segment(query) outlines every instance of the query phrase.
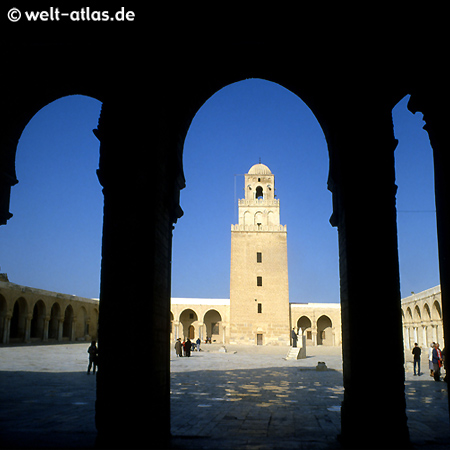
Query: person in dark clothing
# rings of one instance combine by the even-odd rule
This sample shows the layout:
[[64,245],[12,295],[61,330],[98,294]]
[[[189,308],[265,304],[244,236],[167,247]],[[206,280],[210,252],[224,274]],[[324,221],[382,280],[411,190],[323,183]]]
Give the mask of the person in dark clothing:
[[[414,356],[414,375],[416,375],[420,376],[420,364],[421,348],[417,345],[419,344],[415,343],[413,348],[412,353]],[[417,374],[416,372],[416,365],[417,367]]]
[[97,365],[98,359],[98,349],[96,345],[96,341],[94,339],[87,351],[89,355],[89,362],[88,366],[87,373],[89,376],[92,366],[93,368],[93,374],[97,373],[96,372]]
[[297,335],[295,331],[295,328],[293,328],[291,332],[292,344],[292,345],[295,349],[297,346]]
[[190,357],[191,349],[191,342],[189,338],[188,338],[185,343],[185,355],[186,357]]

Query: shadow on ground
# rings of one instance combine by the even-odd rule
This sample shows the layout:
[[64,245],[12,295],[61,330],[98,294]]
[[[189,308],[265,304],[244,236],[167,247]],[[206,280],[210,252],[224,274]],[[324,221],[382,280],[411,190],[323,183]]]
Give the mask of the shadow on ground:
[[0,376],[0,448],[92,448],[95,442],[96,432],[94,419],[95,411],[95,397],[96,387],[95,376],[91,375],[87,376],[85,372],[39,372],[17,371],[1,371]]
[[[317,373],[313,367],[290,367],[252,369],[192,371],[173,373],[171,387],[172,449],[226,449],[231,448],[286,449],[295,448],[324,449],[340,448],[336,438],[340,431],[340,405],[343,397],[342,372],[333,370]],[[93,448],[96,435],[94,420],[96,378],[83,372],[56,372],[0,371],[0,448]],[[439,449],[449,448],[450,434],[447,400],[448,392],[446,382],[436,383],[427,374],[417,378],[407,373],[405,388],[409,429],[414,448]]]
[[342,372],[333,370],[317,371],[312,367],[278,367],[246,370],[208,370],[200,372],[172,373],[171,394],[173,448],[245,448],[256,445],[260,448],[334,448],[339,447],[336,438],[340,431],[340,405],[343,397]]

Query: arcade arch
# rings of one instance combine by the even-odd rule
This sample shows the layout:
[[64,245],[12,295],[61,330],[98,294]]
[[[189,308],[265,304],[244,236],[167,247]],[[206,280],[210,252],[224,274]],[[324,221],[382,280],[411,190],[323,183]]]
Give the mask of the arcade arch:
[[334,337],[332,327],[332,322],[330,318],[326,315],[322,315],[317,321],[317,345],[321,345],[330,346],[334,345]]
[[298,319],[297,323],[297,327],[300,331],[301,328],[302,334],[303,334],[308,331],[311,327],[312,326],[310,318],[306,316],[302,316]]
[[31,320],[30,333],[30,338],[34,339],[44,340],[44,335],[46,315],[46,306],[42,300],[38,300],[35,304],[33,310],[33,315]]
[[182,339],[190,338],[188,339],[194,339],[197,333],[198,335],[198,325],[199,327],[198,317],[197,313],[193,310],[189,308],[184,310],[180,315],[179,320],[182,326]]
[[82,341],[90,339],[97,339],[98,321],[98,300],[84,298],[42,290],[14,284],[0,282],[0,343],[4,344],[35,341],[59,341],[63,339],[74,341]]
[[[49,333],[48,335],[49,339],[59,340],[62,338],[62,334],[60,335],[59,331],[60,327],[60,323],[62,323],[61,314],[61,308],[58,302],[54,302],[51,308],[49,327]],[[62,328],[61,331],[62,333]]]
[[73,322],[74,316],[73,309],[71,305],[68,305],[66,308],[64,313],[63,330],[62,336],[67,339],[72,340]]
[[14,302],[10,326],[10,337],[11,341],[22,341],[27,340],[28,336],[26,336],[28,315],[28,306],[26,301],[22,296]]
[[222,318],[219,312],[214,309],[212,309],[204,314],[203,322],[206,328],[206,338],[212,342],[224,342],[223,335]]
[[[403,65],[392,75],[392,42],[388,39],[389,47],[380,49],[379,71],[360,70],[372,66],[375,55],[373,51],[356,61],[351,52],[344,52],[343,77],[325,84],[318,82],[319,76],[334,61],[335,51],[342,44],[340,40],[320,52],[320,61],[305,52],[304,63],[298,70],[283,55],[299,49],[300,41],[279,39],[258,45],[224,41],[217,45],[217,61],[222,62],[220,72],[216,72],[203,47],[187,41],[180,51],[190,50],[191,69],[174,84],[170,75],[173,71],[172,65],[164,66],[162,58],[157,60],[162,68],[156,90],[134,83],[124,74],[125,92],[117,85],[110,94],[110,115],[104,114],[102,146],[120,150],[126,141],[138,150],[148,139],[148,130],[141,131],[134,116],[127,120],[127,115],[149,98],[160,112],[154,131],[155,140],[161,143],[161,157],[154,163],[165,183],[155,183],[163,200],[155,206],[154,221],[159,232],[151,243],[150,268],[163,267],[161,279],[154,281],[149,311],[156,312],[150,320],[166,323],[169,305],[171,224],[180,216],[176,190],[184,183],[176,178],[182,167],[179,145],[183,140],[180,124],[190,119],[189,112],[228,78],[250,76],[253,70],[265,68],[300,92],[302,85],[305,95],[316,108],[324,123],[330,148],[330,186],[334,195],[333,225],[339,226],[340,254],[344,270],[341,276],[345,346],[344,385],[346,394],[342,411],[342,442],[354,447],[371,435],[376,436],[372,445],[386,443],[373,432],[383,428],[392,439],[391,445],[408,443],[404,395],[402,353],[399,349],[401,337],[397,331],[400,312],[397,305],[392,306],[398,293],[396,234],[392,161],[393,140],[390,115],[393,100],[407,89],[415,91],[416,107],[430,111],[429,133],[437,148],[445,148],[445,127],[439,117],[445,85],[438,76],[436,83],[428,83],[427,74],[419,65],[422,47],[411,53],[410,61],[417,61],[418,71],[411,71]],[[100,442],[148,439],[148,426],[134,413],[125,418],[119,413],[126,408],[132,412],[136,399],[161,399],[162,418],[152,423],[152,430],[159,439],[168,439],[168,357],[155,357],[156,366],[151,379],[134,383],[135,373],[125,380],[126,394],[115,381],[115,348],[104,359],[97,400],[97,421]],[[121,157],[126,169],[112,157],[104,173],[110,179],[104,183],[124,195],[108,197],[105,209],[105,245],[104,296],[111,292],[120,272],[120,261],[133,259],[142,252],[139,233],[133,237],[131,231],[140,229],[136,224],[138,216],[130,212],[128,223],[123,218],[123,200],[141,186],[138,181],[129,189],[117,176],[133,166]],[[380,381],[379,374],[368,374],[363,384],[351,376],[360,364],[357,355],[364,351],[365,340],[350,339],[349,330],[357,334],[365,329],[376,329],[377,319],[367,314],[362,324],[360,311],[369,312],[379,293],[369,292],[365,307],[358,298],[368,285],[373,292],[375,284],[388,298],[386,309],[386,326],[393,329],[392,364],[389,377]],[[14,121],[21,122],[31,106],[41,101],[38,87],[56,67],[49,57],[42,65],[42,75],[36,74],[25,91],[12,81],[24,69],[19,59],[28,60],[19,52],[10,52],[6,62],[13,72],[5,84],[13,94],[6,93],[5,109],[13,118],[5,121],[5,130],[13,130],[4,140],[5,160],[10,159],[11,149],[18,138]],[[85,87],[105,93],[106,87],[92,86],[80,70],[64,79],[63,85],[53,76],[54,85],[42,91],[54,93],[67,86]],[[117,345],[112,327],[106,328],[107,321],[117,322],[122,312],[116,304],[105,312],[104,345]],[[128,236],[133,244],[113,252],[114,225],[121,220],[125,226],[119,232]],[[103,80],[114,68],[110,65],[107,45],[100,54],[97,79]],[[356,188],[347,164],[356,161],[367,182],[362,190]],[[163,348],[167,325],[152,330],[156,348]],[[439,51],[438,44],[424,45],[431,60],[435,60],[433,50]],[[382,416],[377,412],[388,399],[392,405]],[[371,102],[365,102],[360,97],[371,86]],[[136,356],[144,349],[144,339],[137,339]],[[445,184],[438,199],[445,203],[448,188]],[[129,160],[144,160],[143,154],[137,150]],[[361,412],[362,395],[372,407]],[[74,53],[68,52],[60,59],[73,62]],[[127,109],[113,103],[116,93]],[[10,216],[7,207],[2,213],[4,223]],[[143,278],[149,267],[143,267],[137,278]],[[382,256],[385,263],[380,270],[376,261]],[[137,166],[134,180],[139,180],[142,173]],[[443,206],[441,210],[445,226],[447,209]],[[448,256],[448,248],[442,248],[442,259]],[[87,54],[81,69],[91,62]],[[112,405],[110,399],[115,392],[118,400]],[[441,164],[442,176],[447,170],[446,164]],[[361,208],[362,200],[373,207]],[[389,83],[375,83],[381,77]],[[444,284],[449,278],[443,269]],[[450,228],[440,225],[441,233]],[[377,211],[377,220],[373,220],[373,211]],[[5,182],[4,193],[11,187]],[[143,190],[142,201],[149,194]],[[128,69],[134,78],[137,71]],[[365,143],[365,151],[361,152],[361,143]],[[124,126],[117,130],[122,118]],[[173,61],[183,61],[172,55]],[[146,123],[144,117],[139,125]],[[139,204],[140,198],[132,206]]]

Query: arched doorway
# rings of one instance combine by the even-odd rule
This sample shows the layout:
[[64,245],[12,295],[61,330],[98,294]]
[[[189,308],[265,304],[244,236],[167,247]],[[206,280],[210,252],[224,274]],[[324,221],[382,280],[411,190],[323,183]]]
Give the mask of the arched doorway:
[[323,345],[330,346],[334,345],[333,339],[332,326],[332,322],[330,318],[326,315],[322,315],[317,321],[317,345]]
[[204,322],[206,329],[206,338],[211,340],[212,343],[217,342],[223,343],[223,335],[222,322],[222,318],[219,312],[215,310],[209,310],[204,316],[203,322]]
[[44,303],[42,300],[38,300],[34,306],[30,329],[30,335],[31,339],[37,339],[44,340],[44,329],[46,312],[46,308]]
[[311,320],[306,316],[302,316],[298,319],[297,324],[298,334],[300,335],[304,335],[306,338],[306,344],[308,345],[312,345],[313,343],[312,326]]
[[75,339],[80,340],[84,340],[87,338],[85,337],[89,335],[89,329],[88,331],[89,326],[87,322],[87,313],[86,308],[82,307],[78,309],[77,313],[76,330],[75,335]]
[[74,315],[72,306],[68,305],[65,310],[64,316],[63,327],[62,337],[69,340],[72,340],[73,318]]
[[98,122],[101,103],[92,97],[80,95],[70,95],[60,98],[48,98],[46,103],[35,103],[36,109],[21,133],[16,153],[16,171],[19,182],[14,189],[14,220],[9,227],[4,228],[5,235],[2,250],[11,256],[9,263],[11,270],[17,271],[29,286],[89,298],[98,298],[99,289],[101,242],[103,214],[103,195],[96,174],[98,166],[98,140],[92,132]]
[[21,297],[14,304],[13,308],[13,312],[10,325],[10,337],[11,341],[24,341],[26,338],[26,326],[27,322],[28,308],[27,303],[25,299]]
[[53,340],[54,338],[55,340],[59,339],[59,333],[61,313],[61,308],[59,304],[60,303],[55,302],[52,306],[50,316],[49,327],[49,331],[48,338]]
[[188,337],[193,339],[198,331],[198,317],[196,312],[191,309],[186,309],[180,314],[180,318],[179,320],[182,325],[183,333],[180,337],[183,339]]

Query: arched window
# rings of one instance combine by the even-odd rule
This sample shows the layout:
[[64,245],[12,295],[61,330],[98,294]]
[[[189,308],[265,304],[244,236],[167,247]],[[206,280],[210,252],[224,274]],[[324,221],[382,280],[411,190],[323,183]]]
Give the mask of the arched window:
[[262,186],[258,186],[256,189],[256,199],[263,199],[263,188]]

